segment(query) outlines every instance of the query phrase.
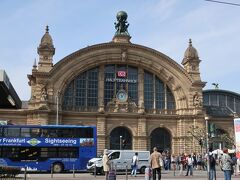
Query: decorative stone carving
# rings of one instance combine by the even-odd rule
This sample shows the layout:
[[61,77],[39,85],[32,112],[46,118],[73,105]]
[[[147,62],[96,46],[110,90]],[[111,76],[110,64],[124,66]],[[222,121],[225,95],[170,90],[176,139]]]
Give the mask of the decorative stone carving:
[[127,101],[123,102],[119,101],[117,98],[113,98],[107,105],[106,107],[106,111],[111,112],[125,112],[123,113],[132,112],[137,112],[137,108],[138,110],[136,103],[132,101],[129,98]]
[[193,97],[193,104],[195,107],[199,107],[203,104],[202,103],[200,99],[199,95],[196,91]]
[[41,101],[47,101],[47,94],[45,86],[43,89],[42,87],[41,96]]
[[125,51],[123,51],[121,55],[121,59],[124,63],[127,59],[127,52]]

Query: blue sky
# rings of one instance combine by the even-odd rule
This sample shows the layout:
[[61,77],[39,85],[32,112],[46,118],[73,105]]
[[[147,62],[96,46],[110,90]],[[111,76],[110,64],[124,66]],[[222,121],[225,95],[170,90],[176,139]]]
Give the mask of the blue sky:
[[[128,31],[132,37],[131,42],[153,48],[165,54],[177,62],[181,63],[185,51],[188,46],[188,39],[191,38],[193,42],[193,46],[198,50],[199,56],[202,61],[200,65],[201,76],[202,80],[207,82],[205,89],[215,88],[211,85],[214,82],[219,84],[219,89],[229,90],[240,94],[240,78],[238,74],[240,71],[240,19],[240,7],[209,2],[202,0],[106,0],[43,0],[0,0],[0,69],[4,69],[7,73],[13,86],[21,99],[27,101],[30,97],[30,88],[28,84],[27,74],[31,74],[34,57],[38,59],[37,48],[45,31],[45,26],[49,25],[50,31],[56,50],[54,58],[54,63],[58,62],[66,56],[80,49],[90,45],[111,41],[115,32],[114,25],[118,11],[123,10],[128,13],[128,21],[130,24]],[[228,2],[240,3],[240,0],[224,0]]]

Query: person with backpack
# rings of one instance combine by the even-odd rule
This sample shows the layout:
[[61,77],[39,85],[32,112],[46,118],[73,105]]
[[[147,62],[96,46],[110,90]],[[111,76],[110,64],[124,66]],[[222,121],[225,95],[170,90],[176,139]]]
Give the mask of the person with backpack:
[[232,164],[233,162],[229,154],[228,153],[228,149],[226,148],[223,149],[223,154],[220,158],[220,166],[224,173],[224,180],[231,180],[231,175],[232,175],[231,171],[232,169]]
[[136,177],[136,175],[138,167],[138,160],[139,162],[138,156],[138,152],[136,152],[132,159],[132,167],[131,176],[135,175],[134,176]]
[[216,180],[216,161],[214,155],[210,149],[209,152],[209,159],[208,157],[209,161],[209,176],[210,174],[209,180]]

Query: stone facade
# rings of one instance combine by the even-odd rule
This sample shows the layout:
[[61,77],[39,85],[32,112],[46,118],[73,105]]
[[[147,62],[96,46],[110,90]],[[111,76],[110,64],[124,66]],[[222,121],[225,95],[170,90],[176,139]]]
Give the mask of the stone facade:
[[[28,109],[14,110],[13,114],[9,109],[5,111],[1,110],[0,117],[8,119],[18,124],[36,124],[93,125],[97,127],[98,145],[98,153],[106,148],[110,148],[110,135],[113,129],[117,127],[123,127],[129,130],[132,136],[132,149],[145,150],[150,150],[151,146],[151,133],[157,128],[165,129],[169,133],[171,142],[171,152],[175,154],[183,152],[200,152],[200,147],[197,142],[188,131],[190,126],[205,128],[205,113],[202,104],[202,90],[205,85],[200,76],[200,62],[197,51],[192,45],[191,40],[184,56],[182,66],[167,56],[153,49],[139,45],[131,43],[129,36],[123,36],[115,35],[112,42],[94,45],[84,48],[69,55],[53,65],[52,61],[55,49],[47,26],[46,32],[41,40],[38,50],[39,57],[38,64],[33,66],[32,73],[28,75],[31,92],[31,97],[28,104]],[[128,64],[138,68],[138,104],[131,104],[131,102],[121,103],[113,99],[112,104],[108,107],[104,105],[104,65],[109,63],[114,64]],[[64,92],[70,81],[80,74],[94,67],[99,67],[98,90],[98,109],[95,111],[71,111],[63,110],[62,107]],[[166,109],[158,110],[155,108],[151,111],[146,112],[144,106],[144,83],[143,73],[145,69],[163,81],[170,89],[174,97],[176,109],[170,110]],[[225,123],[229,128],[233,125],[229,123]]]

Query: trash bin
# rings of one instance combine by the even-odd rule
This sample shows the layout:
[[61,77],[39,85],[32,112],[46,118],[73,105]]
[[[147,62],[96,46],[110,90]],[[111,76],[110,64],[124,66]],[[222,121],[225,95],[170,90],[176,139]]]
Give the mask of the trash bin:
[[150,167],[146,167],[148,168],[145,168],[145,180],[151,180],[152,172],[152,171]]

